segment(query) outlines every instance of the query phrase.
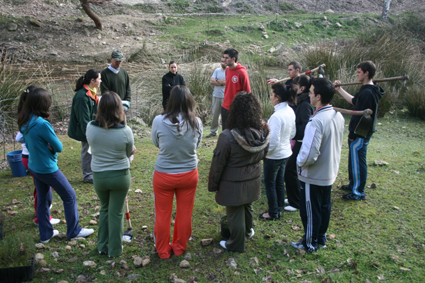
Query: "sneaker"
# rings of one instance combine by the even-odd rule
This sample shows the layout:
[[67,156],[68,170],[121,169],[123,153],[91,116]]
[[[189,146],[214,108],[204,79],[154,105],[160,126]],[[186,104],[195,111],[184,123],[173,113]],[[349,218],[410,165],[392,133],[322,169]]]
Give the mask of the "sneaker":
[[318,249],[323,249],[327,248],[326,244],[322,245],[323,244],[318,244],[318,245],[317,249],[320,250]]
[[284,200],[284,204],[290,205],[289,204],[289,203],[288,199],[286,199]]
[[284,210],[291,212],[297,211],[298,209],[289,205],[289,206],[284,207]]
[[350,191],[351,193],[352,190],[349,185],[344,185],[340,187],[341,190]]
[[251,228],[251,233],[249,237],[247,238],[249,239],[253,238],[253,237],[255,234],[255,232],[253,228]]
[[217,134],[212,132],[210,134],[205,137],[209,138],[217,136]]
[[342,198],[346,200],[354,200],[361,201],[359,200],[364,200],[367,198],[364,196],[359,196],[353,194],[353,193],[350,193],[342,195]]
[[[52,225],[56,225],[56,224],[60,223],[60,219],[52,218],[51,217],[50,222]],[[40,224],[37,222],[38,223],[34,222],[34,225],[38,226]]]
[[226,245],[226,241],[220,241],[220,246],[225,249],[227,249]]
[[46,240],[42,241],[40,240],[41,243],[45,244],[49,242],[51,238],[52,239],[54,237],[56,237],[59,233],[59,231],[57,230],[53,230],[53,234],[52,237]]
[[93,184],[93,179],[91,178],[87,179],[84,179],[83,182],[86,183]]
[[296,249],[299,249],[306,250],[302,242],[302,239],[297,242],[290,242],[290,245]]
[[94,230],[92,229],[88,229],[82,228],[78,235],[75,237],[73,238],[82,237],[86,237],[94,233]]

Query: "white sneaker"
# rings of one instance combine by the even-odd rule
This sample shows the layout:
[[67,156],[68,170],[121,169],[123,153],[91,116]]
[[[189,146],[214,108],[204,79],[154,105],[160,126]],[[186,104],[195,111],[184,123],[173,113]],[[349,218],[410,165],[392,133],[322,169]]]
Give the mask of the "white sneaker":
[[289,203],[288,199],[285,199],[284,202],[284,204],[289,204]]
[[42,241],[40,240],[41,243],[45,244],[49,242],[51,238],[52,239],[54,237],[56,237],[59,233],[59,231],[57,230],[53,230],[53,234],[52,237],[46,240]]
[[249,239],[253,238],[253,237],[255,234],[255,232],[253,228],[251,228],[251,235],[247,238]]
[[289,206],[284,207],[284,210],[291,212],[297,211],[298,209],[289,205]]
[[94,229],[88,229],[82,228],[78,235],[74,238],[81,237],[86,237],[94,233]]
[[225,249],[227,249],[226,245],[226,241],[220,241],[220,246]]
[[[60,219],[52,218],[51,217],[50,222],[52,225],[56,225],[56,224],[60,223]],[[38,226],[39,224],[34,222],[34,225]]]

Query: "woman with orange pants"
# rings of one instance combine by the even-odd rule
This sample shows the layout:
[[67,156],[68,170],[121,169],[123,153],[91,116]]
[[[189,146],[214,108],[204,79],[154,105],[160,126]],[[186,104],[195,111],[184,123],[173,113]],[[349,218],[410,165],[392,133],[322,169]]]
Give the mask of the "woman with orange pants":
[[[196,150],[201,142],[203,129],[201,120],[194,114],[194,100],[187,86],[175,86],[172,90],[166,109],[163,114],[156,117],[153,122],[151,136],[153,142],[160,150],[156,161],[153,179],[153,184],[155,199],[155,218],[154,233],[156,249],[160,258],[165,259],[170,257],[172,251],[177,256],[182,255],[187,248],[187,244],[192,232],[192,214],[196,190],[199,179],[198,175]],[[174,195],[176,196],[176,212],[172,244],[170,244],[170,229]]]

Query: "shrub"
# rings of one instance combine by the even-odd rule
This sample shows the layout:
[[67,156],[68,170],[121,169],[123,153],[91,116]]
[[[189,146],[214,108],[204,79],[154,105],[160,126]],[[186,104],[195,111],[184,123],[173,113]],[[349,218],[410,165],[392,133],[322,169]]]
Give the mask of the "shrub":
[[412,116],[422,118],[420,119],[425,120],[425,86],[417,84],[407,88],[405,98],[404,96],[404,101],[407,107],[407,108]]
[[34,256],[35,252],[35,248],[34,241],[30,233],[23,233],[19,235],[16,234],[4,237],[4,239],[0,241],[0,268],[8,267],[12,267],[23,266],[28,265],[28,260],[31,260]]

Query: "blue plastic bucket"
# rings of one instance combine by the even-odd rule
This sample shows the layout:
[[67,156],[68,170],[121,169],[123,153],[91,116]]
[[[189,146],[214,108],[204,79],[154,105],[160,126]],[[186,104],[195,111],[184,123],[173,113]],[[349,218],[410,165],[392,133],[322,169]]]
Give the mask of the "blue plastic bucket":
[[22,162],[22,150],[15,150],[17,151],[13,151],[6,154],[9,165],[12,171],[13,176],[16,177],[20,177],[28,175],[27,171]]

